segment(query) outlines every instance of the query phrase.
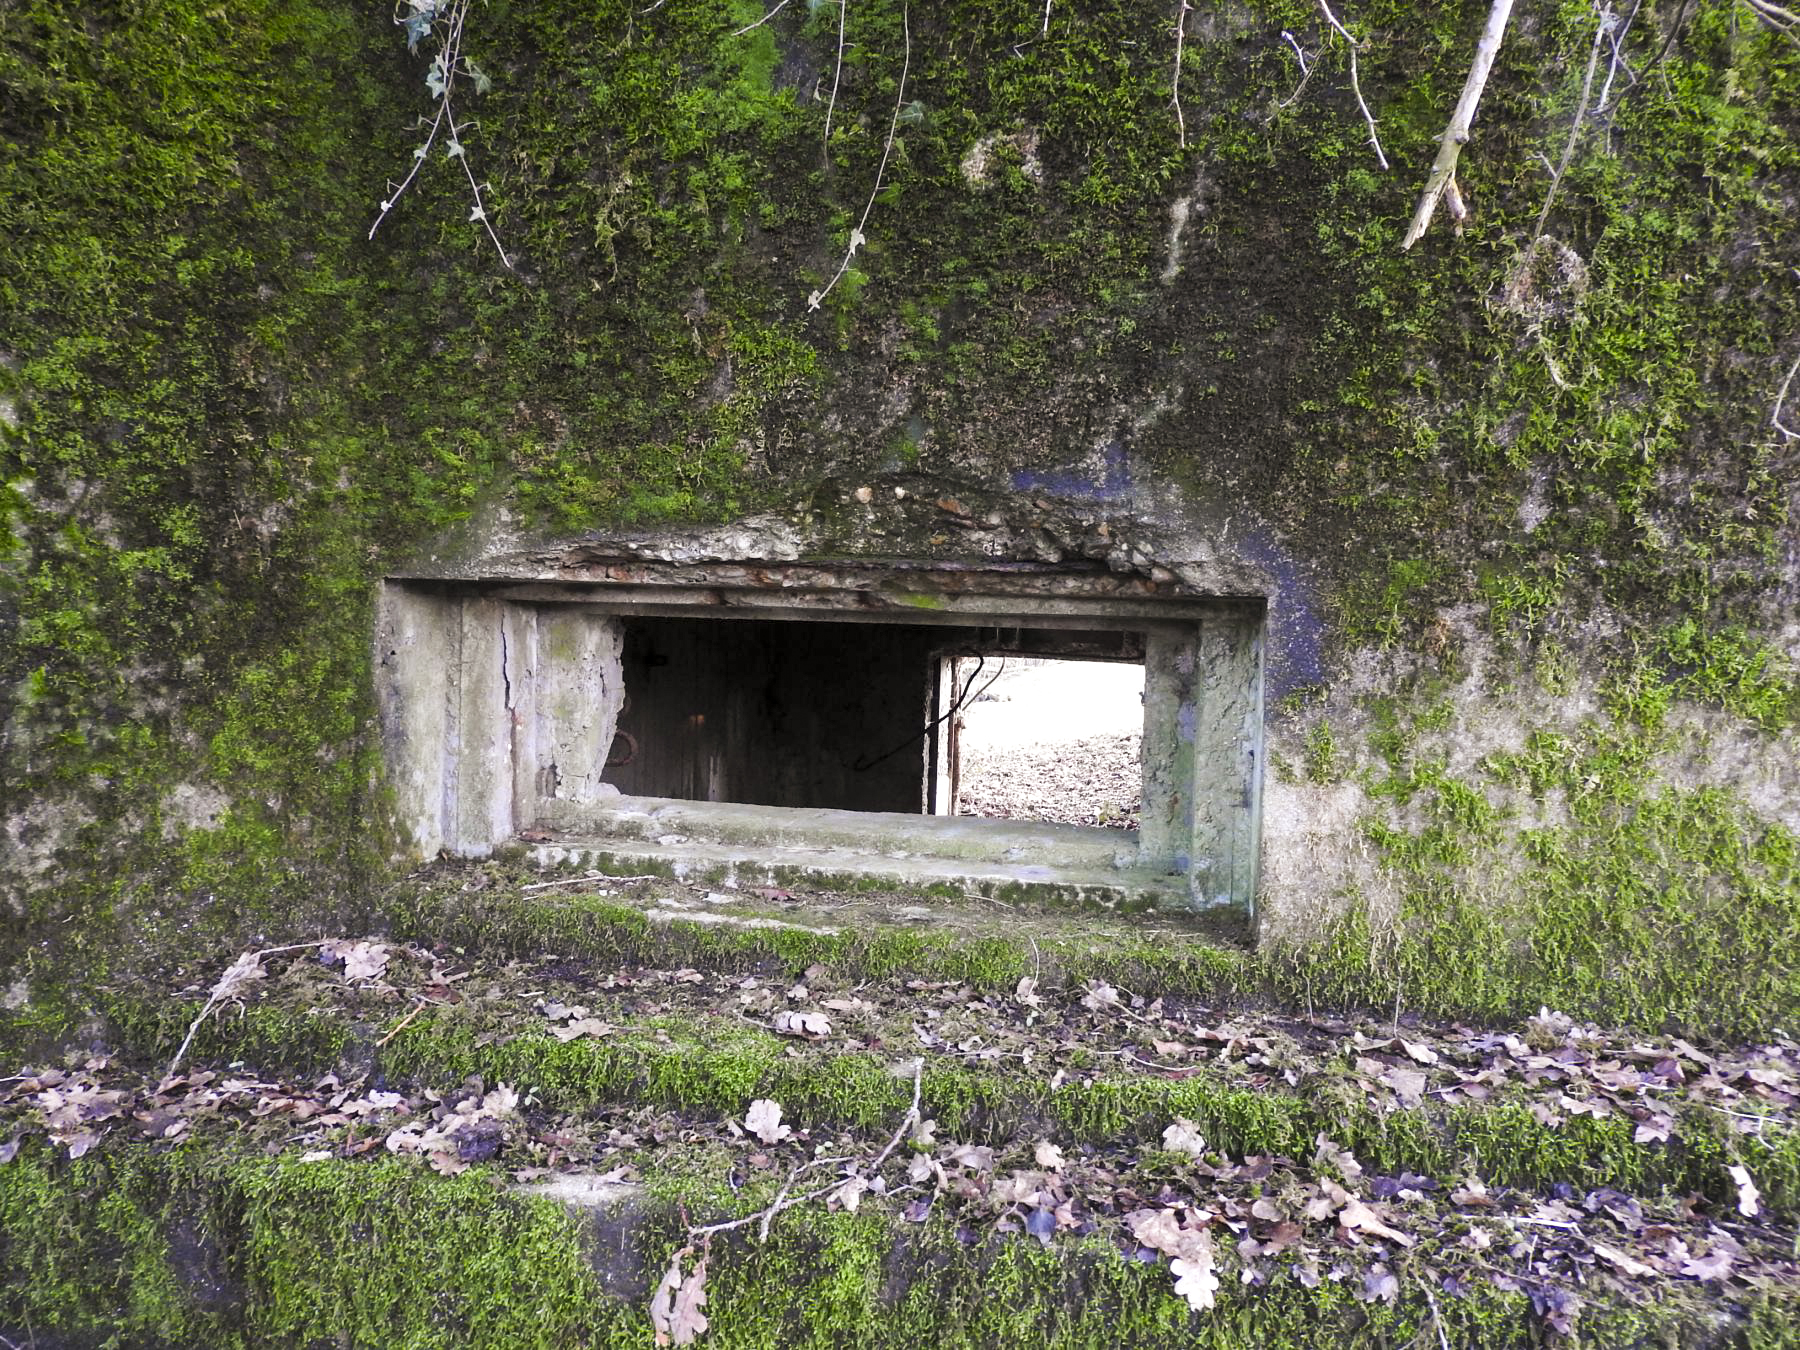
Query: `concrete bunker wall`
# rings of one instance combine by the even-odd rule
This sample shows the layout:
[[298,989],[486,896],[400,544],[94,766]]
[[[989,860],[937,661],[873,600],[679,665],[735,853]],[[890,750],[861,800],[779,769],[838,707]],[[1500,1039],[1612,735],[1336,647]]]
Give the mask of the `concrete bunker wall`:
[[416,855],[483,856],[543,824],[564,830],[604,818],[607,799],[752,802],[842,812],[923,812],[936,653],[951,649],[1111,652],[1145,663],[1142,803],[1136,844],[1117,865],[1166,876],[1172,904],[1252,906],[1259,867],[1262,754],[1263,607],[1253,602],[1194,595],[1175,585],[1087,569],[1003,563],[987,569],[863,564],[629,564],[586,569],[581,577],[392,578],[384,588],[376,648],[384,742],[398,810]]

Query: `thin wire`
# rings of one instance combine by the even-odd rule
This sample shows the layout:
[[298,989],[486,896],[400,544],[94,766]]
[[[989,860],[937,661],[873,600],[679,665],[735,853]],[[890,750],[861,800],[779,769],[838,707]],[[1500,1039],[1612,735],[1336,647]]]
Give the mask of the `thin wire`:
[[[865,761],[861,755],[849,766],[853,772],[866,772],[896,755],[926,737],[942,723],[971,702],[969,692],[984,667],[986,656],[982,653],[973,653],[977,658],[978,665],[965,684],[961,696],[954,700],[950,708],[927,724],[917,734],[912,734],[891,750],[872,760]],[[976,700],[989,689],[1005,670],[1006,658],[1002,656],[999,668],[975,696]]]

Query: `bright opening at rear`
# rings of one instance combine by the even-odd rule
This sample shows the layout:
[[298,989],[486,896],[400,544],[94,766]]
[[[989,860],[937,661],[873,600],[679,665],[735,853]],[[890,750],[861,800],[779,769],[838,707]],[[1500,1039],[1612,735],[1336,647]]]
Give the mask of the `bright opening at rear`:
[[941,678],[950,698],[964,697],[940,733],[938,810],[943,814],[1036,820],[1137,830],[1141,795],[1144,668],[1141,663],[990,655],[946,658]]

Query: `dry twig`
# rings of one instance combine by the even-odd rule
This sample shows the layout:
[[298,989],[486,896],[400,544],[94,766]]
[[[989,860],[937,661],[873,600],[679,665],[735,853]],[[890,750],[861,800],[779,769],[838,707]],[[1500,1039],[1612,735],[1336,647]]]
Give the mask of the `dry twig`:
[[827,1184],[796,1195],[790,1194],[792,1183],[810,1167],[844,1159],[815,1159],[794,1169],[774,1201],[763,1210],[742,1218],[688,1229],[687,1241],[754,1225],[758,1225],[759,1241],[766,1241],[771,1223],[778,1214],[840,1189],[851,1179],[871,1177],[877,1173],[905,1136],[920,1120],[923,1060],[914,1061],[911,1105],[887,1144],[872,1161]]
[[1178,0],[1178,10],[1175,25],[1176,44],[1172,74],[1172,105],[1177,117],[1179,145],[1182,150],[1186,148],[1185,120],[1180,97],[1180,82],[1184,49],[1186,16],[1193,9],[1187,0]]
[[395,1026],[376,1043],[378,1049],[385,1046],[389,1043],[415,1019],[428,1005],[432,1001],[420,998],[413,1009]]
[[781,0],[759,19],[733,32],[732,37],[744,35],[769,22],[789,4],[792,0]]
[[1555,170],[1534,229],[1531,242],[1535,244],[1545,227],[1561,181],[1571,162],[1577,141],[1588,110],[1588,102],[1602,42],[1615,19],[1609,5],[1600,10],[1575,116],[1559,162]]
[[564,878],[519,887],[521,893],[529,893],[559,886],[581,884],[597,881],[628,883],[668,879],[651,874],[618,876],[598,872],[594,872],[583,876]]
[[191,1024],[184,1039],[165,1073],[164,1078],[173,1077],[199,1029],[218,1005],[236,996],[240,990],[252,980],[262,977],[260,963],[265,957],[286,952],[320,947],[332,940],[323,939],[309,942],[279,946],[241,954],[213,986],[206,1003]]
[[[1489,15],[1477,47],[1471,70],[1440,144],[1440,148],[1401,248],[1407,251],[1427,230],[1440,202],[1454,191],[1454,176],[1462,147],[1469,140],[1477,106],[1501,44],[1514,0],[1492,0]],[[1459,219],[1460,196],[1452,199],[1452,212]]]
[[1376,128],[1376,122],[1360,90],[1357,55],[1359,45],[1333,13],[1326,0],[1317,0],[1320,8],[1332,28],[1343,37],[1349,47],[1350,61],[1350,78],[1353,91],[1368,127],[1370,143],[1376,155],[1379,166],[1384,170],[1390,167],[1379,140]]

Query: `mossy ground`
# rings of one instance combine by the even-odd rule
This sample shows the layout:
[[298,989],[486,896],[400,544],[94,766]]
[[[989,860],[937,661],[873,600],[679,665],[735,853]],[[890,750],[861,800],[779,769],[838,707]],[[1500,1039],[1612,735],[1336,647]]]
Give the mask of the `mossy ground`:
[[[694,926],[709,941],[665,965],[564,943],[501,964],[451,956],[469,972],[458,993],[395,974],[365,991],[346,987],[304,952],[244,1004],[207,1020],[193,1040],[192,1056],[306,1079],[334,1071],[441,1090],[464,1080],[514,1083],[543,1111],[579,1116],[611,1102],[740,1117],[757,1097],[778,1100],[794,1117],[872,1132],[904,1113],[910,1086],[893,1065],[923,1051],[922,1104],[953,1137],[998,1142],[1043,1136],[1085,1146],[1155,1142],[1171,1118],[1188,1117],[1228,1155],[1309,1156],[1319,1136],[1331,1136],[1380,1171],[1445,1177],[1464,1170],[1500,1186],[1671,1189],[1730,1200],[1729,1164],[1748,1165],[1773,1213],[1800,1208],[1800,1134],[1782,1104],[1795,1087],[1776,1072],[1772,1088],[1728,1072],[1716,1096],[1642,1087],[1620,1068],[1661,1042],[1527,1030],[1542,1052],[1561,1051],[1574,1066],[1611,1061],[1596,1084],[1633,1083],[1625,1098],[1598,1092],[1593,1115],[1558,1093],[1591,1094],[1583,1069],[1549,1059],[1487,1079],[1477,1099],[1457,1098],[1460,1075],[1431,1071],[1432,1092],[1404,1103],[1373,1077],[1345,1022],[1284,1015],[1229,991],[1138,986],[1139,1013],[1083,990],[1112,988],[1094,974],[1072,982],[1054,964],[1034,974],[996,961],[982,976],[908,965],[872,973],[859,945],[774,953]],[[111,1044],[135,1060],[162,1063],[182,1044],[203,1003],[133,986],[106,998]],[[826,1009],[832,1030],[818,1043],[774,1032],[773,1015],[789,1007]],[[605,1031],[565,1041],[555,1038],[539,1006],[581,1006]],[[1408,1032],[1433,1055],[1478,1066],[1452,1030],[1409,1019]],[[1665,1117],[1667,1142],[1637,1132],[1652,1117]],[[1709,1061],[1688,1060],[1690,1073],[1719,1072]],[[1368,1018],[1360,1024],[1379,1039],[1393,1034]],[[1189,967],[1177,960],[1160,973],[1181,976]]]

